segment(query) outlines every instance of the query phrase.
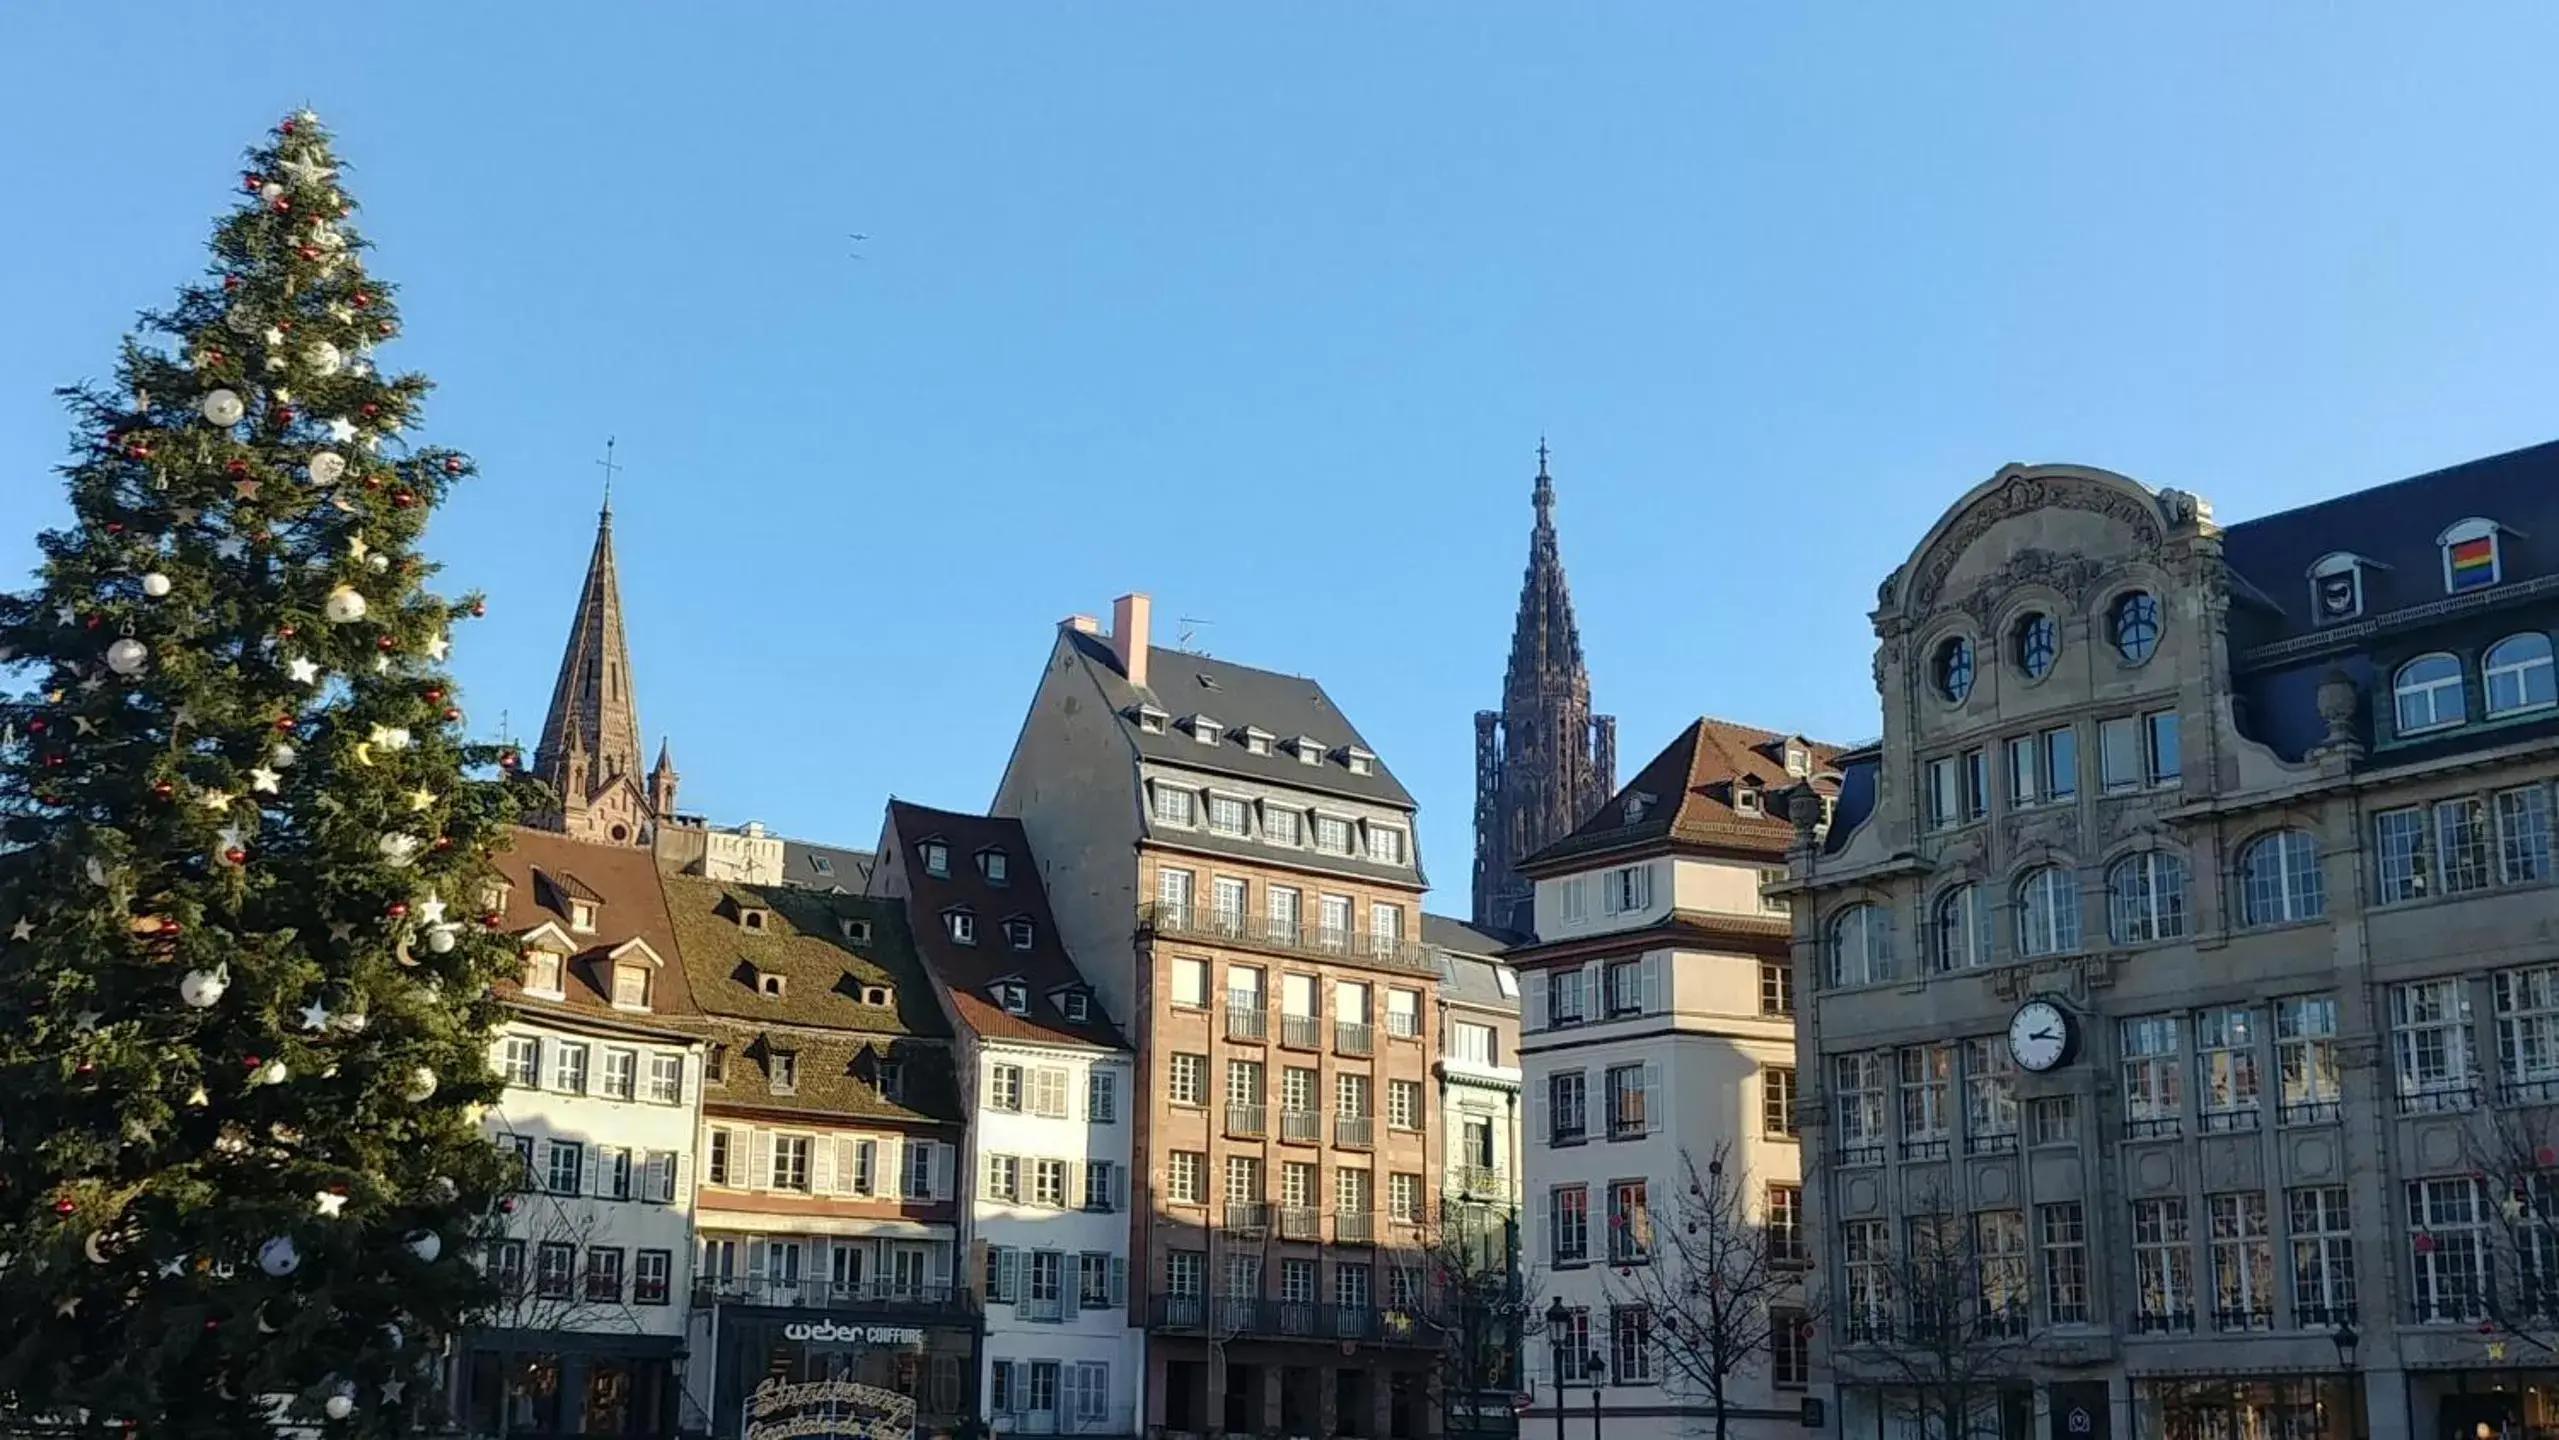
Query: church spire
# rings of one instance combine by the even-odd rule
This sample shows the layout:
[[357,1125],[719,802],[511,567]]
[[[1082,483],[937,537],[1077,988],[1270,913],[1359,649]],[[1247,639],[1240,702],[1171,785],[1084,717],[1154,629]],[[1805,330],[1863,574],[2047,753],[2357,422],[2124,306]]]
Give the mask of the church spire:
[[535,772],[561,794],[560,828],[575,834],[635,843],[644,837],[644,819],[607,794],[627,778],[632,795],[643,801],[640,733],[631,683],[608,499],[599,516],[594,545],[536,751]]
[[1518,862],[1571,833],[1596,812],[1614,790],[1614,719],[1591,714],[1590,686],[1554,522],[1556,498],[1548,447],[1541,436],[1532,499],[1534,518],[1500,710],[1477,713],[1477,836],[1472,918],[1485,928],[1527,933],[1533,928],[1532,884],[1517,874]]

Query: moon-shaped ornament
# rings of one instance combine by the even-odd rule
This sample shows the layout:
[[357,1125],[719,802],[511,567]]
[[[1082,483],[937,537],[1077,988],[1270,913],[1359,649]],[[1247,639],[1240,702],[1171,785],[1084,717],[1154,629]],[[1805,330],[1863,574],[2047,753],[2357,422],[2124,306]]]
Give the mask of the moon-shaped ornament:
[[104,1265],[110,1263],[110,1257],[102,1253],[101,1246],[103,1232],[92,1231],[85,1239],[83,1248],[87,1259],[95,1264]]
[[262,1334],[273,1334],[280,1333],[277,1327],[271,1324],[266,1316],[264,1306],[260,1306],[256,1314],[256,1320],[258,1331]]
[[412,953],[408,938],[404,935],[395,944],[395,958],[401,966],[414,968],[419,962]]
[[368,741],[359,742],[353,747],[355,756],[359,764],[370,767],[373,763],[372,750],[372,742]]

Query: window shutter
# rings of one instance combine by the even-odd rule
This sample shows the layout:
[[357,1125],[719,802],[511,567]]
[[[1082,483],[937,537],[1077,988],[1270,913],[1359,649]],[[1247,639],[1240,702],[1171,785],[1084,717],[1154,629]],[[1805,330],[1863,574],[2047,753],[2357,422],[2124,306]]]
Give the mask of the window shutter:
[[1071,1210],[1083,1208],[1085,1199],[1085,1163],[1077,1161],[1067,1161],[1066,1166],[1064,1207]]
[[1657,1133],[1666,1128],[1664,1110],[1668,1096],[1662,1090],[1659,1062],[1648,1061],[1643,1064],[1644,1108],[1645,1133]]
[[737,1133],[745,1143],[750,1163],[749,1188],[759,1191],[770,1189],[772,1177],[772,1132],[754,1128],[746,1128]]
[[989,1296],[990,1301],[1001,1303],[1012,1303],[1017,1297],[1020,1252],[1012,1247],[996,1247],[993,1251],[994,1259],[995,1293]]
[[949,1242],[939,1242],[931,1245],[930,1283],[947,1294],[953,1285],[952,1271],[953,1247]]
[[1538,971],[1520,971],[1518,977],[1522,991],[1523,1009],[1523,1029],[1530,1033],[1540,1032],[1548,1028],[1546,975]]
[[902,1197],[903,1191],[903,1137],[890,1136],[879,1140],[875,1157],[874,1194],[886,1198]]
[[1128,1188],[1130,1177],[1129,1166],[1114,1164],[1112,1168],[1112,1183],[1111,1204],[1114,1212],[1125,1213],[1129,1208]]
[[1005,1157],[998,1155],[986,1155],[980,1168],[980,1188],[979,1195],[981,1199],[994,1200],[1000,1198],[994,1188],[997,1175],[1000,1166],[996,1163]]
[[931,1174],[931,1198],[938,1201],[954,1199],[956,1147],[948,1142],[930,1142],[934,1145]]
[[994,1298],[984,1293],[989,1279],[987,1264],[991,1251],[989,1244],[983,1240],[971,1241],[969,1269],[962,1287],[983,1300]]
[[1644,1014],[1659,1014],[1662,1010],[1661,985],[1661,957],[1655,955],[1645,957],[1640,963],[1640,1002]]
[[1110,1288],[1110,1303],[1114,1308],[1126,1306],[1128,1262],[1124,1257],[1113,1257],[1111,1261]]
[[1550,1263],[1553,1259],[1552,1238],[1555,1232],[1555,1192],[1550,1188],[1538,1197],[1532,1211],[1533,1232],[1523,1264],[1540,1259]]
[[692,1201],[690,1157],[681,1152],[675,1152],[670,1157],[667,1197],[670,1203],[689,1207]]
[[1607,1000],[1605,990],[1605,967],[1595,961],[1583,966],[1583,988],[1582,1011],[1585,1023],[1604,1018],[1607,1012]]
[[812,1141],[810,1185],[811,1193],[821,1195],[831,1193],[836,1187],[836,1176],[834,1172],[835,1146],[826,1142],[822,1136]]
[[1549,1090],[1553,1081],[1550,1075],[1541,1082],[1525,1086],[1527,1093],[1527,1133],[1530,1143],[1542,1145],[1552,1142],[1548,1127]]
[[1081,1269],[1080,1256],[1073,1252],[1065,1252],[1060,1257],[1060,1285],[1062,1312],[1064,1318],[1071,1321],[1080,1311]]
[[746,1249],[747,1278],[759,1280],[763,1278],[767,1261],[766,1253],[767,1249],[766,1241],[762,1237],[749,1238]]

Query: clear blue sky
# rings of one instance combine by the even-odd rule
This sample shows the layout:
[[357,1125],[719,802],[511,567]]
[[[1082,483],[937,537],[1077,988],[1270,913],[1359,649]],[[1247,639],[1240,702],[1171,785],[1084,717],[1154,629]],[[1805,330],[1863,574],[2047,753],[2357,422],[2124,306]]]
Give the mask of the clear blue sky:
[[591,533],[603,438],[621,439],[620,549],[645,728],[674,737],[689,809],[867,844],[887,793],[963,808],[988,800],[1058,619],[1141,587],[1221,656],[1318,675],[1420,797],[1438,908],[1465,910],[1474,710],[1497,701],[1540,431],[1554,441],[1564,542],[1597,693],[1631,768],[1701,711],[1846,741],[1876,730],[1865,616],[1876,584],[1950,499],[2007,460],[2078,460],[2206,494],[2230,520],[2553,436],[2559,306],[2549,73],[2559,9],[2285,4],[1413,4],[613,5],[547,3],[222,13],[171,4],[21,7],[0,46],[0,131],[15,138],[0,244],[0,577],[24,574],[35,528],[60,520],[58,383],[104,373],[128,318],[194,272],[243,145],[306,100],[340,132],[380,274],[404,284],[408,336],[383,356],[440,382],[426,433],[476,453],[487,472],[435,524],[449,587],[488,589],[493,609],[455,648],[476,729],[538,719]]

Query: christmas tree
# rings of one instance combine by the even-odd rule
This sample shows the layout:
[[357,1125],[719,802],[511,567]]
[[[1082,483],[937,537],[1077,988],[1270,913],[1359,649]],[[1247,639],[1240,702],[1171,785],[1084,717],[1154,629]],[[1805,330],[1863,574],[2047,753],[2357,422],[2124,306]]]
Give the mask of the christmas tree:
[[406,1433],[428,1419],[438,1350],[489,1296],[470,1253],[513,1177],[476,1122],[497,1091],[487,1053],[505,944],[481,913],[514,802],[489,753],[465,746],[446,660],[451,623],[480,607],[430,594],[418,544],[430,513],[470,462],[406,438],[429,387],[420,376],[382,374],[369,357],[400,328],[392,289],[368,274],[327,132],[306,112],[282,122],[251,155],[236,207],[216,224],[211,272],[123,344],[116,384],[63,391],[78,423],[68,477],[73,523],[43,536],[39,590],[0,600],[0,644],[23,684],[0,729],[0,1306],[0,1403],[11,1416],[149,1436],[272,1436],[277,1408],[338,1435]]

